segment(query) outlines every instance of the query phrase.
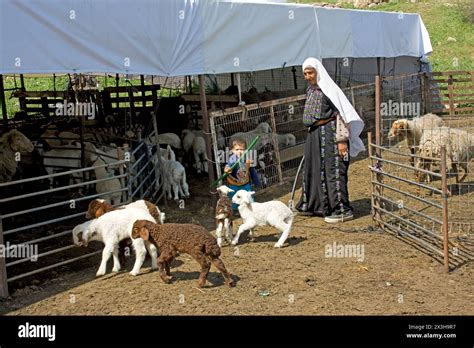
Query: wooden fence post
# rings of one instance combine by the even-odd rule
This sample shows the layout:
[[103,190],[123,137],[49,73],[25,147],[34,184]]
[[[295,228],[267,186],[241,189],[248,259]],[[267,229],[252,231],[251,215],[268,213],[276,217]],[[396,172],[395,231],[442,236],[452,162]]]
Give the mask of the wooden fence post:
[[447,202],[448,196],[447,180],[446,159],[446,147],[442,145],[441,150],[441,171],[442,179],[441,177],[442,183],[442,213],[443,223],[442,227],[443,231],[444,260],[444,268],[446,273],[449,273],[449,251],[448,228],[448,200]]
[[449,75],[448,84],[449,105],[449,114],[450,116],[454,116],[454,91],[453,80],[452,75]]

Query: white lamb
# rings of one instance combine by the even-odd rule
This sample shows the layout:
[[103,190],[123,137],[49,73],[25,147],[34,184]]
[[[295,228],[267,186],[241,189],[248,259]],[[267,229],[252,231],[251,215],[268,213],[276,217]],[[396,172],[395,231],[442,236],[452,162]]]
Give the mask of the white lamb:
[[296,145],[296,138],[294,134],[288,133],[286,134],[277,134],[278,140],[278,144],[279,148],[282,148]]
[[[245,140],[248,146],[253,139],[258,135],[262,136],[260,135],[273,132],[270,126],[267,122],[262,122],[253,130],[246,132],[241,132],[235,133],[230,137],[229,144],[230,148],[234,139],[239,138]],[[268,143],[268,138],[263,138],[255,145],[254,150],[258,150],[262,147]]]
[[[143,219],[148,221],[155,222],[155,220],[146,210],[130,207],[125,209],[115,210],[107,213],[98,218],[87,221],[75,227],[72,232],[74,244],[81,246],[87,246],[91,240],[102,241],[105,245],[103,250],[101,263],[96,275],[100,276],[105,274],[107,262],[113,254],[114,265],[112,271],[117,273],[120,269],[120,263],[118,255],[119,242],[127,238],[131,238],[132,229],[135,221]],[[135,264],[130,274],[137,275],[145,259],[147,250],[150,254],[152,264],[151,269],[157,269],[157,250],[154,245],[140,238],[136,239],[132,239],[136,255]]]
[[172,189],[174,194],[173,199],[178,202],[179,197],[183,197],[190,198],[188,183],[187,185],[185,168],[177,161],[173,160],[169,160],[161,156],[162,162],[162,166],[163,188],[169,200],[172,198]]
[[182,131],[183,140],[182,142],[184,151],[188,152],[192,147],[195,164],[198,174],[203,170],[208,174],[208,159],[207,157],[205,140],[202,131],[197,130],[193,131],[186,129]]
[[[441,146],[444,145],[446,149],[446,166],[448,171],[453,170],[456,174],[456,182],[458,183],[463,181],[468,173],[468,163],[474,155],[474,134],[469,134],[466,130],[446,127],[440,127],[428,131],[424,131],[421,137],[417,154],[423,157],[441,158]],[[433,162],[428,159],[420,158],[416,158],[416,168],[421,168],[427,170],[431,170],[431,166]],[[423,181],[426,173],[418,172],[417,177],[419,181]],[[464,175],[459,179],[458,166],[464,169]],[[428,175],[428,180],[431,178]]]
[[[165,133],[161,134],[158,134],[157,140],[158,144],[168,144],[177,149],[180,149],[182,146],[180,137],[174,133]],[[156,143],[154,138],[149,138],[147,142],[149,144],[156,144]]]
[[268,225],[275,227],[282,232],[278,242],[273,246],[278,248],[282,247],[286,240],[290,232],[294,216],[291,210],[283,203],[279,201],[271,201],[260,203],[252,202],[252,195],[256,192],[250,192],[243,190],[238,190],[232,198],[232,202],[239,205],[239,213],[243,220],[243,224],[239,226],[237,233],[232,242],[232,245],[236,245],[242,232],[246,230],[250,230],[250,234],[253,238],[253,227]]

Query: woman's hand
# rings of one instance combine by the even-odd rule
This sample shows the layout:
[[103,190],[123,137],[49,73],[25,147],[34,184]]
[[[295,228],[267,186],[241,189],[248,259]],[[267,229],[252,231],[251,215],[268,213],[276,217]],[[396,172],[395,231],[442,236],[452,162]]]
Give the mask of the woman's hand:
[[347,158],[348,158],[348,149],[347,142],[339,142],[341,143],[337,143],[338,150],[340,157],[344,159]]
[[229,166],[225,166],[224,171],[224,172],[229,174],[233,172],[232,171],[230,167]]

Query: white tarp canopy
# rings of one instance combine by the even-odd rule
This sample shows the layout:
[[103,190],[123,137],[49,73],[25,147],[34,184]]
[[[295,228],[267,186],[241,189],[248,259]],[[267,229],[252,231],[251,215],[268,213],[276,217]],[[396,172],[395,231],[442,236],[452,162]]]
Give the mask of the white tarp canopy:
[[109,73],[175,76],[266,70],[279,67],[300,65],[307,56],[322,58],[349,57],[355,58],[412,56],[423,57],[432,51],[427,31],[419,15],[324,8],[298,4],[231,2],[184,0],[1,0],[0,5],[0,74],[65,73]]

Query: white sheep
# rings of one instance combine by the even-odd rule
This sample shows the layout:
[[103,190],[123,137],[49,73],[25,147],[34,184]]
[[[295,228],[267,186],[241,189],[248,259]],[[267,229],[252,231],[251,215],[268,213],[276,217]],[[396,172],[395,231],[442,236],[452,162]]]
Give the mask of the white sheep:
[[[270,126],[267,122],[262,122],[253,130],[246,132],[242,132],[234,133],[230,138],[229,143],[229,147],[232,147],[233,140],[237,138],[240,138],[246,141],[247,147],[253,139],[258,135],[262,136],[260,135],[273,132]],[[269,137],[262,137],[259,142],[255,145],[254,150],[258,150],[259,149],[268,143],[272,139]]]
[[[74,244],[81,246],[87,246],[91,240],[102,241],[105,245],[103,250],[101,263],[96,275],[100,276],[105,274],[107,262],[113,254],[114,265],[112,271],[117,273],[120,269],[120,263],[118,255],[119,242],[127,238],[131,238],[131,235],[134,222],[139,219],[155,222],[155,219],[145,210],[132,207],[127,207],[129,208],[111,211],[95,219],[90,220],[76,226],[72,231]],[[151,269],[157,269],[157,250],[155,246],[148,242],[141,239],[133,239],[133,248],[135,249],[136,257],[134,266],[130,274],[137,275],[145,259],[147,250],[150,254],[152,264]]]
[[176,156],[170,145],[168,145],[166,149],[160,148],[159,147],[160,155],[161,157],[167,160],[176,161]]
[[[438,116],[431,113],[425,115],[420,117],[416,117],[412,120],[404,119],[399,119],[393,122],[390,130],[388,135],[388,139],[392,141],[398,138],[400,141],[406,138],[408,147],[413,155],[415,152],[415,148],[419,145],[420,141],[423,131],[443,126],[443,120]],[[414,161],[412,157],[411,161],[413,166]]]
[[[468,163],[474,155],[474,134],[469,134],[466,130],[446,127],[440,127],[429,130],[425,130],[422,135],[419,143],[419,147],[417,153],[419,156],[426,157],[441,158],[441,146],[444,145],[446,149],[446,166],[448,171],[454,170],[456,174],[456,182],[458,183],[463,181],[468,173]],[[431,166],[433,162],[425,158],[417,158],[415,167],[427,170],[431,170]],[[417,177],[418,181],[423,181],[425,177],[425,173],[417,172]],[[458,167],[464,168],[464,175],[459,179]],[[428,180],[431,178],[428,175]]]
[[[97,149],[96,148],[95,153],[101,156],[101,158],[104,162],[108,164],[112,164],[120,160],[119,157],[119,149],[117,146],[111,145],[109,146],[104,146],[103,145],[101,149]],[[133,165],[136,161],[136,159],[134,155],[129,152],[128,151],[128,156],[124,151],[124,159],[128,161],[130,165]],[[108,169],[115,169],[119,166],[115,165],[111,165]],[[122,149],[125,151],[126,147]],[[87,152],[87,147],[86,150]]]
[[108,192],[112,192],[102,196],[104,199],[114,205],[120,204],[121,200],[122,192],[122,186],[119,179],[115,177],[113,171],[109,173],[103,165],[107,164],[100,158],[98,158],[93,164],[96,179],[99,180],[103,179],[110,178],[109,180],[103,181],[98,182],[95,184],[97,193],[102,194]]
[[187,152],[192,148],[196,168],[198,173],[201,173],[202,170],[208,174],[208,159],[207,157],[205,140],[202,131],[196,130],[193,131],[186,129],[182,131],[183,142],[182,142],[184,151]]
[[[163,187],[165,194],[167,194],[168,199],[172,199],[172,189],[174,194],[173,199],[178,202],[180,196],[188,198],[190,197],[188,183],[187,185],[185,168],[177,161],[172,160],[168,160],[162,157],[162,167]],[[158,180],[156,184],[158,186]]]
[[252,196],[255,192],[250,192],[243,190],[238,190],[232,198],[232,202],[239,205],[238,210],[243,220],[243,224],[239,226],[237,233],[232,242],[232,245],[236,245],[242,232],[246,230],[250,230],[250,234],[253,238],[253,227],[268,225],[275,227],[282,232],[278,242],[273,246],[278,248],[282,247],[286,240],[290,232],[294,216],[291,210],[283,203],[279,201],[271,201],[260,203],[252,202]]
[[170,145],[175,148],[178,149],[182,148],[182,145],[180,137],[174,133],[165,133],[161,134],[158,134],[158,137],[154,136],[149,138],[147,142],[149,144],[156,144],[155,139],[156,139],[159,145],[163,144],[167,144]]
[[3,135],[0,139],[0,183],[11,181],[17,170],[18,159],[17,153],[31,153],[34,148],[33,143],[22,133],[15,129]]
[[231,242],[233,237],[232,224],[232,218],[233,214],[232,209],[232,204],[228,196],[228,194],[235,191],[224,185],[217,188],[217,192],[219,193],[219,198],[216,205],[215,220],[216,218],[216,230],[217,242],[220,248],[222,244],[222,232],[225,228],[225,236],[228,242]]
[[279,148],[282,148],[296,145],[296,138],[294,134],[288,133],[286,134],[277,134],[278,140],[278,144]]

